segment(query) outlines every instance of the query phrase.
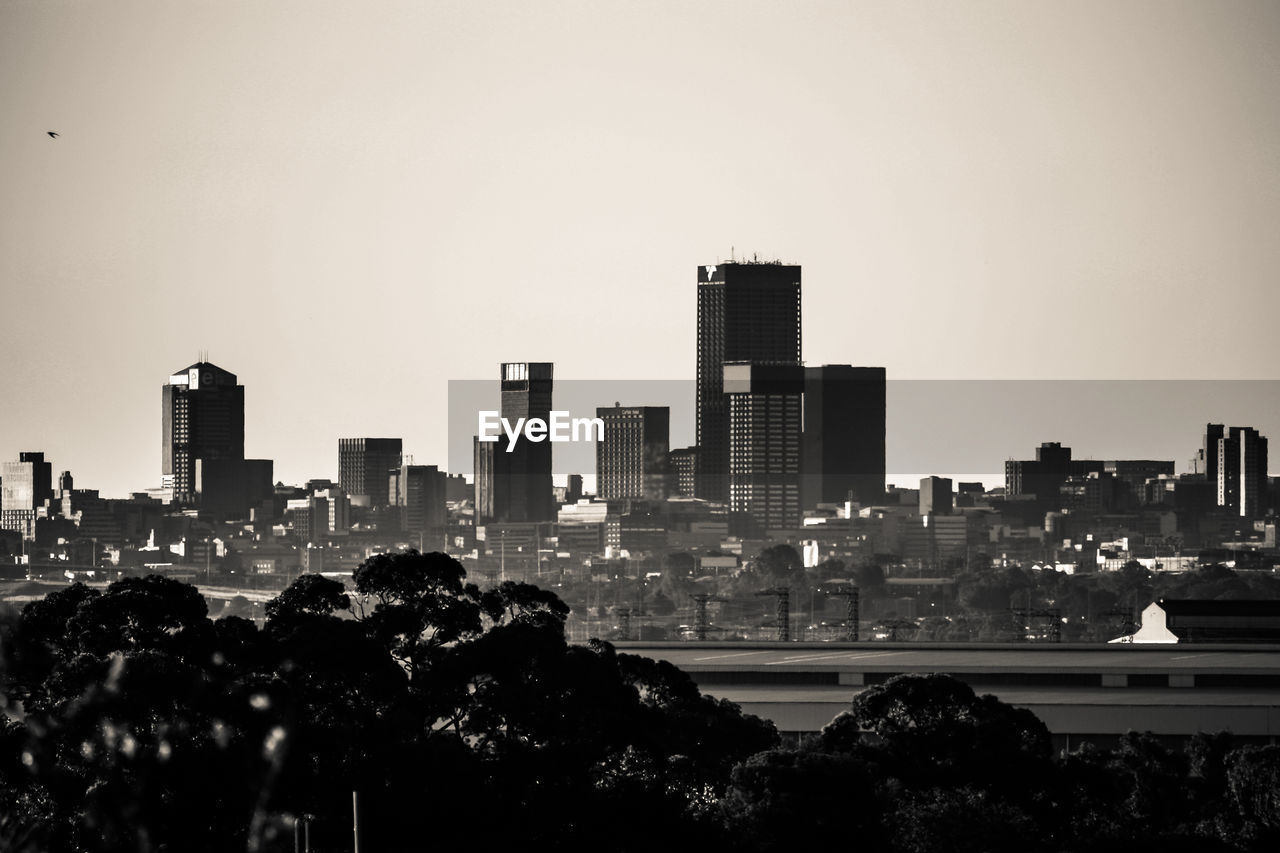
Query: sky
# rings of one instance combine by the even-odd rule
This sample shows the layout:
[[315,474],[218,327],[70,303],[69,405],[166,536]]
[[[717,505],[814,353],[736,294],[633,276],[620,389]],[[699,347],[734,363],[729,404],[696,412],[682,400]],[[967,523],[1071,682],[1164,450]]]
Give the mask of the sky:
[[[335,477],[338,437],[400,435],[417,463],[445,464],[449,380],[492,378],[500,361],[554,361],[558,379],[692,379],[695,365],[697,265],[754,255],[803,265],[804,360],[886,366],[890,379],[1277,379],[1280,234],[1280,3],[1265,2],[601,2],[182,2],[0,0],[0,459],[35,450],[111,497],[160,484],[160,385],[203,352],[246,385],[246,455],[275,459],[278,480]],[[1017,457],[1053,435],[1028,436]]]

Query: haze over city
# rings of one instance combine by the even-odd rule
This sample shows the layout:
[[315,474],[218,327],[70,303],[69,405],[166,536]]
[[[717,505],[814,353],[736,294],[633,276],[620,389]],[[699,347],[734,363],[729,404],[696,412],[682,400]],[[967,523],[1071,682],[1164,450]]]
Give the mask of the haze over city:
[[[278,480],[335,474],[334,439],[344,435],[400,435],[420,463],[445,463],[447,380],[492,377],[501,360],[554,361],[558,378],[693,379],[695,265],[754,254],[803,265],[805,361],[885,365],[890,379],[1274,379],[1280,114],[1276,3],[694,4],[336,3],[102,4],[6,2],[0,7],[0,183],[0,286],[3,290],[0,444],[6,458],[36,448],[108,496],[158,484],[159,386],[203,351],[246,383],[246,454],[275,459]],[[1255,422],[1208,411],[1198,421]],[[1028,453],[1043,432],[1006,453]],[[1082,455],[1125,451],[1076,445]]]

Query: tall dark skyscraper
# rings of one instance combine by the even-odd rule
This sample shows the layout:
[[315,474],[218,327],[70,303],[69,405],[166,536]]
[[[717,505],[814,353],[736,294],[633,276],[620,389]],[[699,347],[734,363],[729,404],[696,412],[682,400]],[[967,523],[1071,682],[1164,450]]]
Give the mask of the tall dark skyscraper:
[[194,504],[197,499],[196,461],[244,461],[244,387],[238,384],[235,375],[207,362],[199,362],[171,375],[162,389],[162,483],[170,492],[173,502],[182,505]]
[[803,471],[803,503],[806,510],[820,503],[840,503],[850,498],[864,505],[874,505],[883,501],[885,490],[886,420],[886,369],[881,367],[855,367],[847,365],[825,365],[805,368]]
[[726,365],[723,370],[724,392],[728,398],[729,440],[728,478],[730,511],[750,518],[755,528],[743,531],[754,538],[771,530],[796,528],[801,522],[801,462],[804,368],[797,364],[784,365],[739,363]]
[[348,495],[364,495],[369,497],[371,506],[380,507],[391,505],[390,476],[392,470],[400,470],[402,463],[402,438],[349,438],[339,439],[338,456],[339,484]]
[[724,367],[725,363],[800,364],[801,358],[801,266],[777,263],[733,262],[698,267],[697,394],[698,497],[727,503],[729,494],[729,403],[724,394]]
[[597,495],[604,500],[632,498],[650,500],[662,500],[669,496],[671,488],[668,462],[670,411],[669,407],[625,406],[618,404],[611,408],[597,407],[596,414],[604,423],[603,439],[596,444],[597,470]]
[[[511,446],[505,433],[492,442],[475,442],[476,523],[496,522],[507,523],[550,521],[556,518],[556,510],[552,479],[552,443],[547,440],[535,442],[521,437]],[[501,368],[501,401],[500,416],[513,426],[521,419],[538,418],[548,423],[552,405],[553,363],[502,363]]]

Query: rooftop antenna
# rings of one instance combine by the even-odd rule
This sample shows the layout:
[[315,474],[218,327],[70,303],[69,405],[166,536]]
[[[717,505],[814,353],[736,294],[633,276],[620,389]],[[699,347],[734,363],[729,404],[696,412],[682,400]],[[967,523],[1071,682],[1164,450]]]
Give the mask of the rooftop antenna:
[[736,261],[735,260],[735,251],[733,246],[731,244],[731,263]]

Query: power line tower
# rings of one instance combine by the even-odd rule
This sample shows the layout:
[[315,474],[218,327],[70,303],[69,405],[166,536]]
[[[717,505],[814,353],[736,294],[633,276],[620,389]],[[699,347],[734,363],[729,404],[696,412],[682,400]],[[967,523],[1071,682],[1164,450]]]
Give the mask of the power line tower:
[[846,618],[843,623],[846,630],[846,640],[856,643],[859,639],[860,627],[860,589],[856,586],[840,586],[826,594],[835,597],[842,597],[846,599]]
[[695,640],[700,641],[706,640],[710,625],[708,611],[708,603],[713,601],[718,602],[723,602],[727,599],[708,593],[697,593],[690,596],[695,601],[695,617],[694,624]]
[[789,595],[789,589],[785,587],[776,587],[754,593],[757,597],[770,596],[776,597],[775,623],[777,630],[777,640],[785,642],[790,640]]

